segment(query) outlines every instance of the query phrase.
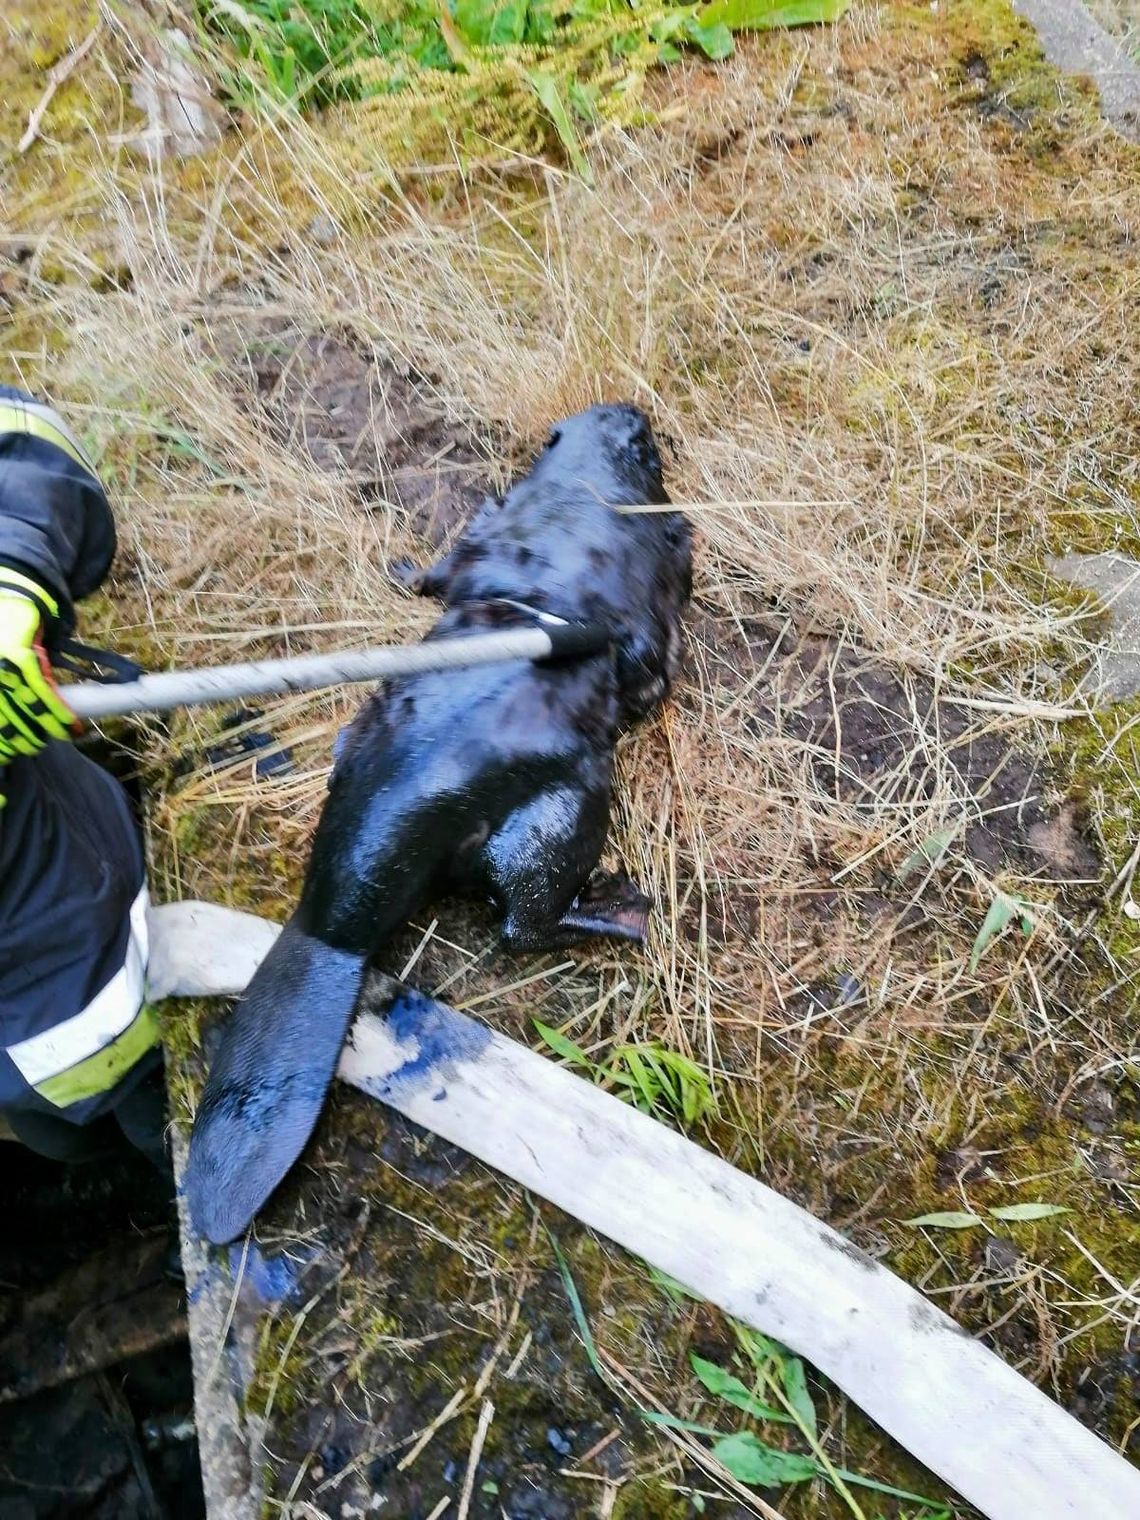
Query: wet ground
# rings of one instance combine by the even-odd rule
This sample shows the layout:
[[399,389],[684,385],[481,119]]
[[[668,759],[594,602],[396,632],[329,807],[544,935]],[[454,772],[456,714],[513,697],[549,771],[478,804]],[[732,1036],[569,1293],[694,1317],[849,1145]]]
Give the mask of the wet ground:
[[[670,1300],[639,1265],[616,1256],[567,1218],[537,1204],[470,1158],[355,1093],[338,1089],[305,1160],[259,1223],[256,1242],[216,1257],[216,1270],[235,1286],[233,1322],[249,1443],[273,1497],[299,1515],[387,1515],[426,1520],[446,1497],[476,1520],[556,1520],[584,1514],[663,1520],[697,1514],[708,1478],[661,1446],[618,1374],[604,1382],[591,1367],[546,1231],[559,1238],[600,1342],[623,1364],[683,1388],[690,1349],[723,1361],[731,1352],[719,1315]],[[169,1277],[174,1222],[166,1190],[145,1162],[126,1154],[96,1166],[63,1168],[6,1145],[0,1196],[10,1226],[0,1248],[0,1520],[51,1520],[60,1515],[193,1517],[203,1513],[179,1290]],[[1074,807],[1057,808],[1039,764],[941,698],[928,680],[907,680],[828,640],[790,632],[773,608],[759,604],[733,639],[693,614],[693,638],[728,681],[762,668],[767,678],[749,701],[746,733],[790,742],[810,755],[818,786],[857,806],[880,807],[886,785],[913,802],[949,789],[972,801],[961,844],[978,864],[1069,881],[1094,881],[1100,868]],[[267,337],[258,350],[255,397],[283,436],[300,437],[320,465],[354,479],[363,505],[395,500],[424,539],[445,542],[482,496],[490,474],[482,445],[457,433],[434,408],[429,379],[405,374],[357,345],[292,332]],[[419,985],[447,985],[463,968],[470,910],[447,910],[448,939],[433,939],[417,963]],[[1129,1366],[1090,1368],[1073,1410],[1095,1425]],[[509,981],[518,969],[494,949],[465,989]],[[393,947],[393,968],[418,945],[414,931]],[[748,1512],[722,1497],[716,1511],[729,1520]]]
[[98,1520],[196,1520],[204,1513],[193,1432],[192,1391],[181,1291],[175,1268],[176,1237],[169,1186],[143,1158],[125,1148],[74,1166],[41,1159],[14,1142],[0,1142],[0,1447],[0,1520],[55,1520],[61,1516]]
[[[647,1347],[680,1370],[693,1333],[709,1355],[728,1355],[724,1325],[713,1311],[672,1302],[640,1264],[618,1259],[573,1221],[533,1199],[462,1152],[352,1090],[337,1087],[307,1155],[256,1223],[256,1241],[213,1253],[235,1307],[230,1329],[254,1470],[264,1472],[268,1495],[298,1515],[355,1517],[376,1512],[406,1520],[427,1520],[445,1498],[455,1507],[467,1489],[471,1520],[569,1520],[578,1515],[679,1518],[699,1513],[688,1491],[708,1486],[701,1473],[667,1461],[619,1376],[604,1382],[591,1366],[549,1238],[556,1236],[600,1341],[628,1348],[629,1360],[641,1366]],[[732,1520],[749,1512],[722,1500],[717,1513]]]

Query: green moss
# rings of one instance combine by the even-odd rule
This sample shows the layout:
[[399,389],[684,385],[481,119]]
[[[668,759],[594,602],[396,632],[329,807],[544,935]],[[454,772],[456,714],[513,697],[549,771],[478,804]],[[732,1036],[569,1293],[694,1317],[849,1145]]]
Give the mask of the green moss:
[[958,91],[958,104],[976,103],[984,114],[1004,115],[1029,133],[1028,146],[1040,149],[1047,138],[1054,138],[1062,118],[1068,126],[1083,118],[1091,125],[1097,122],[1096,95],[1087,85],[1058,71],[1045,57],[1037,32],[1006,0],[945,0],[936,10],[925,4],[896,6],[892,13],[896,23],[929,31],[950,47],[950,59],[942,68],[947,85]]
[[[1098,1198],[1086,1158],[1088,1139],[1026,1083],[1011,1081],[1000,1102],[971,1137],[971,1146],[990,1159],[985,1174],[964,1182],[963,1192],[970,1208],[987,1219],[990,1234],[1009,1236],[1028,1261],[1040,1263],[1059,1279],[1096,1297],[1098,1275],[1071,1234],[1113,1273],[1126,1271],[1136,1243],[1120,1225],[1118,1213]],[[932,1231],[930,1241],[919,1231],[897,1224],[890,1229],[893,1245],[888,1264],[908,1280],[932,1281],[931,1272],[940,1280],[965,1282],[977,1271],[985,1240],[983,1231]],[[1070,1217],[1027,1223],[996,1220],[986,1210],[1021,1201],[1045,1201],[1071,1210]],[[1090,1328],[1081,1339],[1081,1357],[1087,1358],[1120,1350],[1120,1325],[1108,1322]],[[993,1318],[990,1298],[963,1294],[956,1315],[971,1328],[981,1328]],[[963,1207],[963,1195],[954,1187],[940,1197],[932,1178],[930,1190],[922,1202],[923,1210]],[[1016,1179],[1027,1179],[1014,1193],[1009,1184]],[[1030,1324],[1035,1338],[1040,1326]]]
[[270,1314],[260,1324],[257,1353],[245,1399],[247,1411],[263,1417],[271,1400],[278,1419],[285,1419],[304,1406],[307,1400],[318,1396],[318,1371],[313,1363],[303,1336],[296,1331],[296,1320],[292,1317],[279,1318]]
[[[98,5],[91,3],[74,4],[72,0],[45,0],[23,13],[5,17],[6,29],[5,47],[0,53],[0,118],[6,143],[20,139],[30,114],[44,94],[47,72],[88,34],[98,18]],[[80,88],[70,80],[57,91],[43,122],[43,131],[55,136],[71,122]]]
[[1135,784],[1140,743],[1140,697],[1133,697],[1101,709],[1088,719],[1069,720],[1064,726],[1057,758],[1066,767],[1069,790],[1087,809],[1102,840],[1110,871],[1114,874],[1125,864],[1140,835],[1140,801]]
[[161,1037],[166,1063],[166,1083],[172,1118],[185,1123],[189,1123],[195,1109],[201,1081],[199,1060],[202,1023],[218,1011],[219,1006],[216,1000],[168,999],[157,1005]]
[[670,1489],[659,1479],[633,1480],[623,1486],[618,1495],[612,1512],[614,1520],[684,1520],[691,1514],[687,1499]]
[[[1119,497],[1092,482],[1076,481],[1071,485],[1064,501],[1056,503],[1051,508],[1045,534],[1045,547],[1048,552],[1058,554],[1113,551],[1140,559],[1140,499],[1129,517],[1122,517]],[[1073,593],[1088,599],[1088,593],[1072,587]]]
[[[105,165],[107,131],[133,125],[138,117],[119,81],[129,76],[130,64],[118,51],[118,33],[104,25],[93,47],[53,95],[39,126],[39,135],[23,155],[0,159],[0,176],[9,224],[26,236],[49,228],[55,235],[80,224],[95,234],[88,249],[88,267],[99,267],[94,244],[107,244],[107,230],[92,213],[91,185],[94,175]],[[9,146],[19,140],[46,91],[50,68],[83,41],[99,20],[99,7],[90,0],[45,0],[36,4],[6,9],[0,60],[0,137]],[[56,281],[68,276],[48,243],[37,249],[36,268],[41,279]]]

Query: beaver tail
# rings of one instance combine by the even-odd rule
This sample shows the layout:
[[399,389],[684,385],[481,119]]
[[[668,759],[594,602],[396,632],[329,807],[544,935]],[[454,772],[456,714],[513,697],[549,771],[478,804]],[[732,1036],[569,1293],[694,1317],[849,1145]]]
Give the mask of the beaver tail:
[[192,1222],[199,1233],[216,1244],[227,1243],[241,1234],[294,1163],[313,1130],[331,1082],[360,987],[366,956],[333,948],[305,932],[294,918],[287,924],[225,1026],[194,1122],[184,1183]]

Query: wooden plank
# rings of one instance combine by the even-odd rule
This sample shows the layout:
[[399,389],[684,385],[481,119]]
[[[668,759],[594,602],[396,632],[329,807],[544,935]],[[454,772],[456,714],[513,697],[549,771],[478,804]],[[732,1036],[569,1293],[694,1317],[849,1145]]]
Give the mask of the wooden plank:
[[172,1149],[177,1190],[181,1249],[186,1289],[187,1315],[194,1384],[194,1410],[207,1520],[259,1520],[264,1508],[263,1475],[256,1442],[246,1424],[240,1402],[242,1385],[237,1350],[230,1337],[234,1287],[228,1272],[220,1270],[209,1245],[194,1234],[180,1183],[185,1168],[188,1139],[175,1125],[172,1131]]
[[[545,1057],[438,1003],[403,989],[383,1018],[363,1013],[355,1023],[339,1065],[342,1078],[541,1195],[742,1321],[782,1341],[826,1374],[905,1448],[993,1520],[1021,1520],[1034,1514],[1054,1520],[1135,1520],[1140,1514],[1140,1472],[914,1290],[825,1224],[759,1182]],[[200,945],[184,958],[183,985],[208,952]]]

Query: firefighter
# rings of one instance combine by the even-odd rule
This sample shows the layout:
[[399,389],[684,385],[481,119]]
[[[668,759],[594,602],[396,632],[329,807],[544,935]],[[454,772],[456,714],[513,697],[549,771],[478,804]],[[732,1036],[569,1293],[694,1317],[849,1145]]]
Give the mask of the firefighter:
[[142,843],[127,795],[117,781],[69,742],[78,726],[52,680],[49,655],[74,629],[74,604],[102,584],[117,544],[112,511],[89,458],[58,413],[20,391],[0,385],[0,813],[0,1114],[15,1137],[42,1155],[68,1162],[102,1154],[123,1135],[158,1164],[164,1164],[162,1067],[156,1018],[146,1002],[147,896]]

